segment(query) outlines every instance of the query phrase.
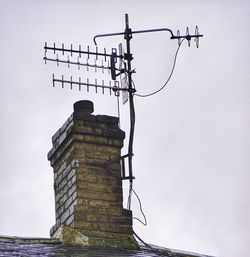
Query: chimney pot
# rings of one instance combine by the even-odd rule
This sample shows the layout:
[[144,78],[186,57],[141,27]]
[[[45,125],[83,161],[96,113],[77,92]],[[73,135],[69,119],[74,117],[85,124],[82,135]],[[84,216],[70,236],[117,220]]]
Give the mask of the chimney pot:
[[83,114],[91,115],[92,114],[94,110],[94,106],[92,101],[86,100],[83,100],[75,102],[73,108],[74,108],[74,112],[79,113],[85,113]]

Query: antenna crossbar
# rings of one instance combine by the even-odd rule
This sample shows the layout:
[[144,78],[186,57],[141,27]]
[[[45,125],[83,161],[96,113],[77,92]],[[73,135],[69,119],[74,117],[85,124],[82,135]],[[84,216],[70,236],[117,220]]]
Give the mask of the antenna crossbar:
[[79,81],[73,81],[72,78],[72,76],[70,80],[68,80],[64,79],[63,75],[61,79],[57,78],[56,79],[53,73],[53,86],[55,86],[55,82],[57,82],[62,83],[62,87],[65,84],[70,84],[72,89],[73,84],[74,85],[78,85],[79,86],[79,90],[81,90],[81,87],[82,85],[87,87],[87,89],[90,87],[94,87],[95,89],[100,88],[103,90],[106,89],[110,90],[110,92],[113,91],[116,93],[119,91],[128,91],[128,89],[127,88],[123,88],[119,87],[119,82],[117,81],[112,82],[115,84],[112,87],[111,82],[110,80],[109,82],[109,86],[103,84],[105,83],[103,81],[102,85],[95,83],[90,83],[88,79],[87,82],[82,82],[80,77],[79,76]]
[[[112,56],[113,58],[113,52],[112,54],[104,53],[100,53],[96,51],[96,52],[85,51],[72,49],[62,48],[54,47],[56,46],[51,47],[47,46],[47,44],[46,42],[44,47],[45,51],[51,50],[52,51],[55,53],[57,51],[63,52],[76,53],[80,55],[80,54],[84,54],[98,56],[110,57]],[[121,55],[115,55],[116,59],[117,58],[123,59],[125,57]]]
[[[92,64],[79,62],[80,61],[76,62],[68,60],[64,60],[56,58],[52,58],[44,57],[45,62],[48,61],[52,61],[57,63],[61,63],[70,64],[76,65],[80,67],[81,66],[89,67],[94,68],[98,68],[102,69],[111,70],[111,67],[102,65]],[[120,69],[115,68],[115,70],[121,71],[120,70]]]

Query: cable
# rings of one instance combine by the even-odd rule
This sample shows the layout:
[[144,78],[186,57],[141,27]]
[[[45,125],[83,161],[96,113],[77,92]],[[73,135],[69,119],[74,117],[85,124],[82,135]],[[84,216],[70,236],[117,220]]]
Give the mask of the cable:
[[127,203],[127,208],[129,211],[131,207],[132,193],[132,184],[130,183],[129,191]]
[[[177,56],[181,45],[184,40],[183,38],[179,45],[177,49],[175,54],[173,66],[169,76],[167,80],[163,86],[159,89],[149,94],[141,95],[143,94],[134,94],[135,96],[142,97],[148,97],[154,95],[162,90],[163,90],[170,80],[173,74],[175,67],[177,59]],[[132,80],[133,84],[135,83]]]
[[147,248],[152,251],[153,249],[151,246],[144,241],[136,234],[134,230],[133,229],[133,233],[138,240],[142,242],[145,246]]
[[174,253],[169,251],[170,250],[166,250],[164,251],[159,249],[155,249],[155,248],[148,244],[140,237],[139,237],[137,233],[133,230],[133,233],[136,238],[146,247],[148,251],[154,253],[158,255],[156,256],[169,256],[167,257],[173,256],[177,257],[178,256]]
[[117,107],[118,111],[117,109],[118,115],[118,119],[119,119],[118,123],[118,127],[121,128],[121,124],[120,113],[120,107],[119,96],[120,96],[118,93],[117,98]]
[[[133,182],[133,175],[132,166],[133,148],[133,142],[134,138],[135,122],[136,118],[135,117],[135,111],[133,99],[133,95],[130,91],[129,93],[129,97],[130,111],[130,130],[128,148],[128,155],[129,175],[129,180],[130,186],[128,202],[128,210],[130,210],[131,206]],[[132,82],[132,79],[131,80]]]
[[144,220],[144,222],[139,219],[140,218],[134,217],[132,218],[136,220],[137,220],[145,226],[147,225],[147,220],[145,215],[142,209],[142,205],[141,201],[139,197],[133,188],[131,188],[132,192],[134,193],[138,200],[140,206],[140,210],[143,216]]

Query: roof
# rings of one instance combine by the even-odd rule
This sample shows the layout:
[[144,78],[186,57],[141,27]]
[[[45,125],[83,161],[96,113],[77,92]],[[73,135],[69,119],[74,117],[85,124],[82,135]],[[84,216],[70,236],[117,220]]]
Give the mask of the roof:
[[147,247],[140,245],[141,250],[122,250],[114,249],[92,248],[85,247],[67,246],[62,243],[57,239],[45,238],[30,238],[12,237],[0,236],[0,256],[3,257],[17,256],[30,257],[39,257],[37,256],[49,257],[103,257],[107,256],[112,257],[156,257],[160,256],[173,257],[213,257],[211,256],[198,254],[176,250],[150,245]]

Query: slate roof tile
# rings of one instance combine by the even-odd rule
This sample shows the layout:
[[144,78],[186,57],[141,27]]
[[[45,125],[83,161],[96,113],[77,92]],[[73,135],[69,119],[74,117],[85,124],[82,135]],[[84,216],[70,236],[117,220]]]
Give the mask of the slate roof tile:
[[55,239],[39,238],[30,238],[8,237],[0,237],[0,257],[15,257],[17,256],[28,257],[91,257],[155,257],[165,256],[166,257],[213,257],[210,256],[192,253],[169,249],[151,245],[152,249],[147,248],[141,245],[141,250],[122,250],[114,249],[92,248],[85,247],[67,246],[63,245],[60,241]]

